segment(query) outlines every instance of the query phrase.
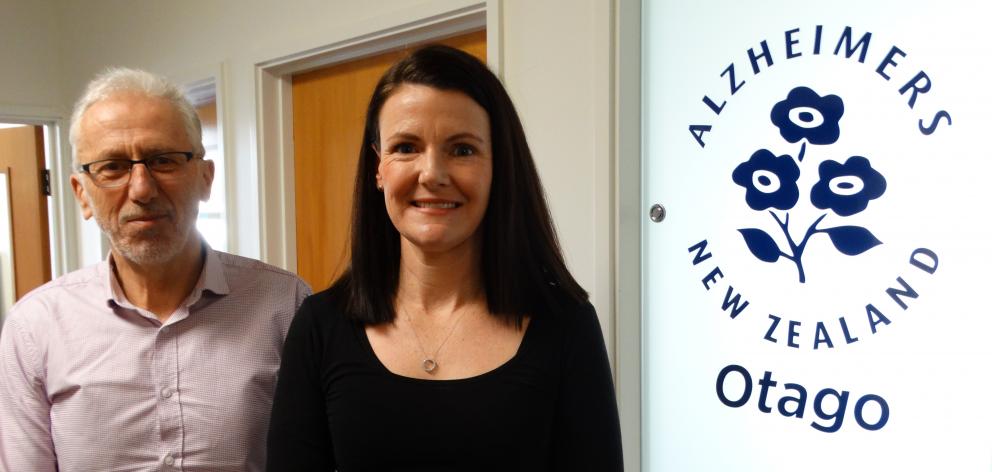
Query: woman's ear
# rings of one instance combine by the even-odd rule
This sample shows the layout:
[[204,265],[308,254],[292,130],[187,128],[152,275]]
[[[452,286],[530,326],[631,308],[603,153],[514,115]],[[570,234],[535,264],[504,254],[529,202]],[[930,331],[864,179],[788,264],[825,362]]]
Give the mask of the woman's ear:
[[[377,172],[375,177],[376,179],[376,187],[379,191],[383,191],[382,177],[380,172]],[[381,167],[381,154],[378,145],[373,142],[370,146],[376,154],[379,159],[379,164]]]

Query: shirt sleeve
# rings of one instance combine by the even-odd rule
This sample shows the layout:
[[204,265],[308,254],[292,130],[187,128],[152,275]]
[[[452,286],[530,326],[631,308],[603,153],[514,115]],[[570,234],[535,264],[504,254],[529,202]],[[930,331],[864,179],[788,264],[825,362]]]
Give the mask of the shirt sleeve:
[[303,301],[308,297],[312,295],[312,289],[305,281],[298,279],[296,283],[296,288],[295,307],[297,311],[301,308]]
[[25,314],[22,309],[13,311],[0,335],[0,472],[30,471],[45,472],[56,472],[57,466],[51,433],[50,412],[51,406],[46,395],[42,362],[37,346],[32,340],[26,328],[21,324]]
[[286,339],[274,398],[267,443],[267,471],[306,470],[337,470],[325,409],[320,367],[322,362],[323,346],[322,334],[315,323],[311,297],[304,301],[291,325]]
[[619,418],[613,381],[603,335],[594,308],[588,303],[579,308],[576,313],[564,316],[575,316],[575,320],[567,320],[562,324],[571,327],[566,332],[562,377],[553,438],[553,470],[560,471],[594,470],[604,472],[623,471]]

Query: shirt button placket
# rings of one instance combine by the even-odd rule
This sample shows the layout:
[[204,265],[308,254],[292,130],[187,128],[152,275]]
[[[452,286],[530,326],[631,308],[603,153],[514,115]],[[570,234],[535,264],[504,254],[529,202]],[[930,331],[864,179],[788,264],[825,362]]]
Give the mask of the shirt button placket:
[[181,411],[179,400],[178,381],[178,358],[177,354],[179,330],[174,326],[166,326],[159,329],[155,345],[155,353],[154,372],[157,389],[157,408],[160,442],[160,451],[162,451],[162,463],[166,469],[179,468],[181,458],[183,433]]

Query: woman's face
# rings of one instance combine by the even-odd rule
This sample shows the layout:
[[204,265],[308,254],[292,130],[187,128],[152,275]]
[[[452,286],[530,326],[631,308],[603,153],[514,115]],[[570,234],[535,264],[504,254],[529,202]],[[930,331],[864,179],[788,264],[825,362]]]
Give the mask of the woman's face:
[[379,162],[376,178],[385,196],[386,209],[393,224],[405,241],[426,252],[438,253],[450,251],[467,243],[475,245],[477,232],[487,207],[492,179],[492,150],[489,121],[486,111],[473,100],[461,92],[440,90],[425,85],[403,84],[385,101],[379,114],[380,140],[378,144]]

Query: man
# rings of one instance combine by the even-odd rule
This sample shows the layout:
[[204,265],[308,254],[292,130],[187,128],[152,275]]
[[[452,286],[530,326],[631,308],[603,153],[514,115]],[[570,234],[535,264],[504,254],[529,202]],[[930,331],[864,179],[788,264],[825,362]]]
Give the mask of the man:
[[267,426],[282,344],[292,316],[310,289],[294,275],[259,262],[211,250],[194,228],[199,202],[209,199],[214,163],[204,158],[199,119],[179,89],[160,77],[131,69],[113,69],[94,79],[74,109],[70,133],[75,171],[70,181],[84,218],[94,218],[112,245],[107,261],[66,275],[26,295],[13,309],[0,336],[0,471],[109,471],[126,470],[251,471],[263,469]]

